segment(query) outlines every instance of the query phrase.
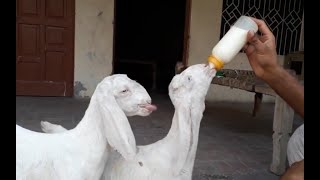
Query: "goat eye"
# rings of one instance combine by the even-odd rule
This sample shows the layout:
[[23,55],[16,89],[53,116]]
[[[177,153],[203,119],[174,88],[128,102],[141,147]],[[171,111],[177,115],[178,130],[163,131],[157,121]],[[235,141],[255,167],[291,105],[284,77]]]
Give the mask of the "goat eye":
[[121,91],[123,93],[125,93],[129,90],[126,89]]

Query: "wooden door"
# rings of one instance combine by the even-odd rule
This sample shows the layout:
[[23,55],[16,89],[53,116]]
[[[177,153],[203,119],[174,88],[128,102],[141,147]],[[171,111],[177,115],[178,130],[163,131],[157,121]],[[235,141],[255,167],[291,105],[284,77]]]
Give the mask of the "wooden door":
[[16,0],[16,95],[45,96],[73,96],[74,61],[74,29],[75,7],[75,0]]

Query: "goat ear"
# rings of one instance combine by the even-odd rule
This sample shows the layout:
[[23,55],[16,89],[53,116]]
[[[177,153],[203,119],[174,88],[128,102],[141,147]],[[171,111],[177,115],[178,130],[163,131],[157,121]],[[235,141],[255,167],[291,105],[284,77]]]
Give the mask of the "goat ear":
[[115,99],[112,95],[107,95],[105,94],[97,98],[99,111],[103,122],[105,127],[105,131],[106,137],[110,146],[120,153],[126,160],[133,159],[136,154],[136,145],[135,138],[128,120],[126,116],[122,110],[117,103]]

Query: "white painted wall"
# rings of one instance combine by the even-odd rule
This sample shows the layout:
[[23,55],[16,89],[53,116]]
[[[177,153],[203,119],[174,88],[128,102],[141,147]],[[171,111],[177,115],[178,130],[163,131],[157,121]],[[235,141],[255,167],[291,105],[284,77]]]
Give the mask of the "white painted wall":
[[75,97],[91,97],[97,84],[107,75],[111,74],[112,70],[113,39],[113,23],[112,25],[114,14],[114,0],[76,0],[75,35],[75,93],[74,91]]

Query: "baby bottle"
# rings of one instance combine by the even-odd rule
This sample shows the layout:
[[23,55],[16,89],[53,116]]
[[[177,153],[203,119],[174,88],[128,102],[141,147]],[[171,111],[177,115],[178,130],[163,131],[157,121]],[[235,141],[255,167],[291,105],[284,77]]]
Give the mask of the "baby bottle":
[[256,33],[258,31],[258,27],[257,25],[250,17],[246,16],[241,16],[230,29],[223,37],[215,46],[212,50],[212,54],[208,57],[208,61],[211,68],[216,68],[214,69],[219,70],[223,68],[224,64],[228,63],[237,55],[247,42],[247,34],[250,29]]

